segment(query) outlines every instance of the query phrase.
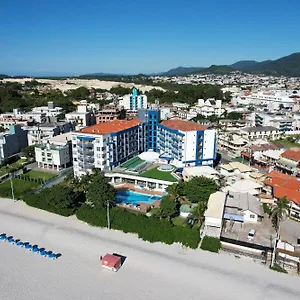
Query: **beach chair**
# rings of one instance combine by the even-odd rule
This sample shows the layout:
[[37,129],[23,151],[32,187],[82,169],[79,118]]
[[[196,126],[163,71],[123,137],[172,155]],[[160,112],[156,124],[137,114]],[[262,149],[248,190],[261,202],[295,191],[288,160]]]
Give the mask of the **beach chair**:
[[25,250],[26,249],[30,251],[32,251],[32,244],[31,246],[28,242],[25,246]]
[[1,235],[0,236],[0,240],[5,241],[7,237],[6,236],[5,234]]
[[20,241],[16,243],[16,246],[21,247],[25,246],[23,245],[25,244],[21,241]]

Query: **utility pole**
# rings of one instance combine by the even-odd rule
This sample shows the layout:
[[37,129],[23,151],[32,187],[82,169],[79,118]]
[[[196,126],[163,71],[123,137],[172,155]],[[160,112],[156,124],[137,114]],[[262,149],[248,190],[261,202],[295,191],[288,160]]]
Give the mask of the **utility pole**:
[[10,179],[11,189],[12,198],[15,202],[14,191],[12,178],[12,175],[11,173]]
[[110,228],[110,217],[109,206],[109,202],[107,199],[107,226],[109,230]]

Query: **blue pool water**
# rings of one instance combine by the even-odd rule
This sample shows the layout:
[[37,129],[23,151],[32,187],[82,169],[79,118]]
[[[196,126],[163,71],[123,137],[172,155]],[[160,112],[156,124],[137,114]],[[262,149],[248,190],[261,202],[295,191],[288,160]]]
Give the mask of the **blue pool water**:
[[136,191],[127,190],[123,190],[121,191],[117,191],[116,196],[116,202],[119,203],[125,203],[136,204],[140,202],[148,204],[153,204],[155,200],[160,200],[163,198],[159,196],[153,196],[145,194],[134,192]]

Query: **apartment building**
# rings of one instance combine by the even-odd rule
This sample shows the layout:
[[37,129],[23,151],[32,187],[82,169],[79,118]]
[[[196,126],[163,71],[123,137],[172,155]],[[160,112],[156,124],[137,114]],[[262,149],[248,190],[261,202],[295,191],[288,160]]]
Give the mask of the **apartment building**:
[[124,109],[132,111],[136,111],[139,109],[146,109],[148,104],[146,95],[138,95],[137,89],[133,88],[132,90],[132,94],[126,95],[123,96],[118,99],[119,101],[119,106],[123,107]]
[[198,104],[192,109],[194,110],[198,113],[196,114],[200,114],[206,117],[212,116],[216,116],[220,117],[225,111],[225,110],[226,109],[222,108],[222,100],[208,99],[206,100],[202,99],[198,99]]
[[257,127],[251,127],[241,128],[240,131],[242,136],[247,139],[251,141],[261,139],[270,139],[275,140],[280,138],[280,135],[281,133],[278,128],[271,126],[259,126]]
[[93,113],[89,111],[88,110],[86,105],[79,105],[78,104],[77,109],[75,112],[71,112],[65,115],[65,117],[68,123],[69,122],[74,124],[79,128],[81,128],[93,125],[95,124],[95,118]]
[[23,130],[20,125],[11,125],[8,132],[0,133],[0,162],[5,159],[20,152],[20,151],[28,145],[27,138],[27,131]]
[[35,155],[38,166],[40,168],[50,169],[59,171],[60,170],[68,167],[72,165],[72,142],[71,144],[72,137],[71,133],[66,133],[54,137],[50,139],[44,144],[35,145]]
[[291,97],[290,99],[290,95],[291,94],[280,91],[260,91],[256,93],[251,93],[248,95],[243,97],[247,99],[247,102],[253,105],[257,106],[264,105],[270,109],[271,110],[278,110],[282,108],[284,108],[292,110],[292,109],[294,105],[294,101]]
[[42,144],[46,143],[48,139],[55,136],[60,134],[65,133],[72,131],[75,127],[74,124],[67,122],[57,122],[49,123],[51,122],[47,123],[43,123],[31,126],[24,126],[23,129],[28,131],[28,145]]
[[98,124],[115,120],[120,119],[126,119],[126,111],[122,109],[120,109],[116,107],[107,107],[100,110],[96,113],[96,124]]
[[144,124],[140,121],[136,119],[130,120],[116,120],[91,126],[72,133],[73,157],[74,175],[79,176],[91,172],[93,168],[98,168],[102,170],[108,170],[121,164],[130,158],[144,151],[145,149],[145,135]]
[[255,126],[260,126],[258,127],[265,126],[272,126],[277,128],[281,132],[283,132],[292,131],[294,126],[293,125],[293,120],[292,118],[288,118],[284,115],[278,115],[270,113],[256,113],[255,116]]
[[249,140],[245,138],[241,137],[241,135],[234,133],[223,133],[218,136],[218,150],[222,152],[226,152],[229,155],[234,157],[236,156],[240,156],[241,152],[244,151],[249,143]]
[[157,140],[158,150],[160,154],[160,160],[163,162],[171,163],[179,167],[197,166],[206,165],[211,166],[213,165],[213,161],[216,157],[216,135],[215,130],[207,128],[196,123],[183,120],[163,120],[157,127]]
[[32,112],[35,114],[43,114],[43,113],[48,117],[54,117],[64,112],[62,107],[57,107],[54,102],[49,102],[48,101],[47,106],[35,107],[32,110]]
[[280,154],[279,160],[276,163],[276,169],[282,172],[292,175],[300,175],[300,149],[297,151],[289,149]]

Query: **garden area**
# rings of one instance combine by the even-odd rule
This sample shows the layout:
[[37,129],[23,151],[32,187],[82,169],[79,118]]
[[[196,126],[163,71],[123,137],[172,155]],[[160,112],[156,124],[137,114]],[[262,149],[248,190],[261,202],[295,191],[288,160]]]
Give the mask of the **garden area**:
[[[33,190],[37,188],[40,184],[36,182],[27,181],[15,178],[12,181],[13,188],[15,200],[16,199],[24,198],[23,197],[26,193]],[[6,198],[12,198],[11,180],[8,180],[0,184],[0,196]]]
[[58,174],[44,172],[42,171],[30,170],[30,171],[25,173],[22,175],[20,176],[35,179],[43,179],[44,183],[45,182],[56,177],[57,175]]
[[10,163],[9,161],[4,161],[3,160],[2,165],[0,168],[0,176],[11,173],[21,168],[28,163],[28,160],[26,159],[18,159]]

